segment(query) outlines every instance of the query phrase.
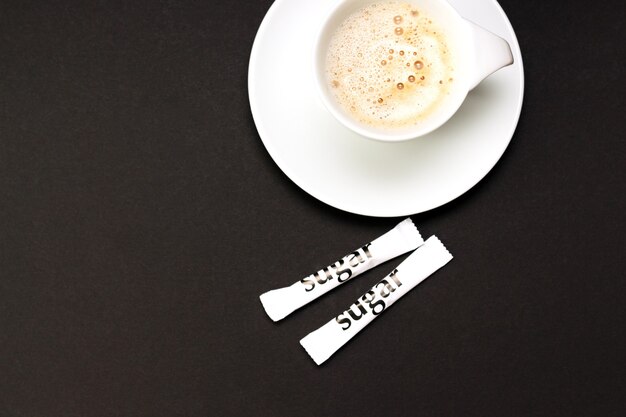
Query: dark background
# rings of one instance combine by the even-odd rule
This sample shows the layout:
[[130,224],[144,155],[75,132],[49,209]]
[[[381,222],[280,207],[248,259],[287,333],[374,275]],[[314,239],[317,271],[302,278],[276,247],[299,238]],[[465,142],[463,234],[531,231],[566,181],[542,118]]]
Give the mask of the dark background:
[[388,263],[275,325],[264,313],[257,297],[264,291],[293,283],[391,228],[401,219],[366,218],[327,207],[300,190],[276,167],[263,146],[250,115],[247,93],[247,66],[254,35],[272,1],[173,1],[57,2],[1,1],[0,9],[0,417],[113,416],[369,416],[626,416],[625,200],[624,4],[617,1],[500,1],[518,35],[525,64],[526,85],[523,112],[512,143],[493,171],[469,193],[439,209],[412,217],[424,235],[438,234],[456,258],[381,317],[319,368],[297,342],[346,307],[394,266]]

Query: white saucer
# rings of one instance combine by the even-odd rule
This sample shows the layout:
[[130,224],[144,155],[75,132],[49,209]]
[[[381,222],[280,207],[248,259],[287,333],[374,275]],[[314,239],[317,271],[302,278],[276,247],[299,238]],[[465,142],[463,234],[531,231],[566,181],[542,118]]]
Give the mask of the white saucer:
[[423,212],[447,203],[469,190],[489,172],[500,158],[511,140],[521,112],[524,83],[521,54],[515,34],[505,14],[495,0],[448,0],[461,15],[504,38],[510,43],[515,63],[495,73],[473,90],[455,116],[437,131],[421,138],[401,143],[384,143],[363,138],[344,127],[328,113],[314,89],[312,57],[313,42],[323,17],[340,0],[276,0],[265,17],[258,31],[251,54],[249,70],[249,96],[252,113],[260,136],[270,155],[285,174],[300,187],[314,197],[334,207],[357,214],[382,217],[404,216]]

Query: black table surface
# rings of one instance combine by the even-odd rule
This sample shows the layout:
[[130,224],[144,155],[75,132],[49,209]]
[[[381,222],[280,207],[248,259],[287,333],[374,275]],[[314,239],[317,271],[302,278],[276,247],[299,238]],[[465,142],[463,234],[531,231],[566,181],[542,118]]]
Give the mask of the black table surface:
[[322,366],[315,366],[298,341],[341,311],[392,268],[391,263],[367,273],[277,324],[264,313],[257,297],[265,291],[293,283],[391,228],[401,218],[370,218],[336,210],[310,197],[282,173],[264,148],[251,117],[247,89],[247,65],[256,30],[273,1],[147,1],[37,2],[21,0],[0,2],[0,417],[110,416],[626,416],[625,153],[624,4],[617,1],[500,1],[519,38],[524,60],[526,88],[520,121],[510,146],[491,173],[468,193],[441,208],[411,216],[424,235],[438,234],[456,258],[386,312]]

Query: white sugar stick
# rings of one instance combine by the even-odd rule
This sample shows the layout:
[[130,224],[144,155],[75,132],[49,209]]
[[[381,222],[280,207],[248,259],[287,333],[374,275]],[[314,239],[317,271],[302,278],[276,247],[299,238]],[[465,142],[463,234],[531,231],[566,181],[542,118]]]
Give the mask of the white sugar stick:
[[376,266],[402,254],[412,250],[423,244],[423,239],[411,220],[407,218],[391,230],[373,241],[363,246],[327,267],[315,273],[304,278],[290,286],[269,291],[260,296],[260,300],[267,314],[274,322],[282,319],[294,311],[343,283]]
[[303,338],[300,343],[318,366],[327,359],[388,307],[433,273],[451,260],[452,256],[436,236],[432,236],[420,247],[386,277],[375,285],[346,310],[323,326]]

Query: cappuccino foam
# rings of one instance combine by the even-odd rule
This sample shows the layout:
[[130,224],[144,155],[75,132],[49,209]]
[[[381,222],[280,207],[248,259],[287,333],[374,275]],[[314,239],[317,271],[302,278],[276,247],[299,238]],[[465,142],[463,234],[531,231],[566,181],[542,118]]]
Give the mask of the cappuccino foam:
[[454,81],[454,64],[445,35],[435,22],[411,4],[395,2],[382,2],[368,5],[349,16],[337,29],[330,41],[326,59],[326,74],[330,89],[339,105],[355,119],[370,126],[387,129],[403,128],[417,125],[435,112],[449,94]]

